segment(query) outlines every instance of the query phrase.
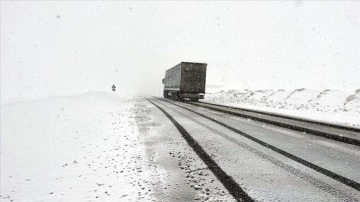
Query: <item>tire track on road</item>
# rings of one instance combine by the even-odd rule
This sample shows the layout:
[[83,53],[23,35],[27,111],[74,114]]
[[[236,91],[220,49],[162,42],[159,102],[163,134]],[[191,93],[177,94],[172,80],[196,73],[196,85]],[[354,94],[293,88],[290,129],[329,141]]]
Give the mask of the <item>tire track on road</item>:
[[271,163],[300,178],[318,188],[332,195],[341,200],[346,201],[359,201],[353,197],[348,195],[348,193],[345,193],[318,179],[314,177],[309,174],[305,173],[300,170],[293,167],[269,155],[254,148],[249,145],[229,136],[218,130],[212,127],[201,122],[196,119],[186,115],[179,110],[162,105],[174,111],[187,118],[209,130],[235,144]]
[[229,192],[237,201],[243,201],[250,202],[254,201],[252,198],[248,196],[246,192],[242,189],[236,181],[224,171],[222,169],[205,151],[200,145],[173,117],[162,108],[149,99],[146,99],[160,110],[171,121],[178,130],[189,145],[193,148],[195,152],[209,168],[217,178]]
[[192,110],[188,108],[174,103],[163,99],[157,98],[158,99],[176,106],[178,106],[205,118],[214,122],[234,132],[255,142],[276,152],[301,164],[310,168],[329,177],[350,187],[358,191],[360,191],[360,185],[359,183],[340,175],[333,172],[303,159],[283,150],[277,147],[271,145],[265,142],[250,135],[230,126],[224,123],[212,118],[205,115]]
[[[189,103],[192,105],[216,111],[233,115],[244,118],[249,118],[256,121],[265,123],[289,129],[300,132],[305,132],[308,134],[317,136],[352,145],[360,146],[360,140],[339,135],[314,129],[308,127],[298,126],[297,124],[285,123],[283,119],[283,121],[276,120],[272,120],[268,118],[258,117],[259,114],[267,116],[271,116],[275,118],[280,118],[284,119],[284,116],[276,115],[268,113],[260,112],[256,112],[252,110],[241,109],[237,109],[238,112],[221,109],[214,107],[208,106],[206,105],[210,105],[232,109],[236,109],[237,108],[206,103]],[[338,127],[332,126],[335,128],[340,128],[345,131],[356,132],[360,130],[353,128],[347,128],[339,126]],[[312,122],[304,120],[297,119],[290,117],[285,118],[289,120],[294,120],[299,122],[308,123],[314,124],[316,122]],[[326,125],[323,123],[319,122],[318,125]],[[254,113],[252,114],[246,114],[244,113]],[[243,113],[239,112],[243,110]]]

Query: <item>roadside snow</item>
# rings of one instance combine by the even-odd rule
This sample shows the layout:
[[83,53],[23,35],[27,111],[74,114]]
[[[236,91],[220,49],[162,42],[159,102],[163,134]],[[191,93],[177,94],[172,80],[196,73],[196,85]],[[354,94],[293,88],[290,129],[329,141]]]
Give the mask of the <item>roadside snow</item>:
[[346,98],[345,106],[349,108],[357,111],[360,112],[360,89],[358,89],[355,94],[351,95]]
[[59,98],[53,98],[42,100],[5,105],[1,106],[1,201],[88,201],[92,200],[107,201],[115,201],[124,200],[129,201],[150,200],[154,198],[148,193],[152,192],[149,166],[145,156],[145,150],[138,140],[138,133],[136,127],[136,121],[132,112],[133,100],[111,95],[104,92]]
[[206,102],[236,107],[246,108],[276,113],[325,122],[356,127],[360,128],[360,88],[353,93],[349,93],[336,90],[328,90],[319,91],[302,88],[291,91],[287,91],[282,89],[276,90],[258,90],[254,91],[246,89],[244,90],[232,90],[208,93],[206,95],[204,101]]

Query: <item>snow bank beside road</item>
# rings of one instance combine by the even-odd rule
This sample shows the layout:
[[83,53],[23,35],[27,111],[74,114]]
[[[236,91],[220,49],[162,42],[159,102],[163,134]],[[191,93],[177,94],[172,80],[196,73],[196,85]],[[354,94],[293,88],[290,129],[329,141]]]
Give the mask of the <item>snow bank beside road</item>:
[[356,111],[360,112],[360,89],[358,89],[355,94],[351,95],[346,98],[346,105],[345,103],[346,107],[347,107]]
[[240,107],[277,113],[309,119],[351,126],[360,128],[360,89],[359,89],[353,93],[349,93],[335,90],[330,90],[318,91],[302,88],[291,91],[281,90],[258,90],[254,91],[246,89],[244,90],[232,90],[210,93],[206,94],[204,101],[207,102],[236,107]]

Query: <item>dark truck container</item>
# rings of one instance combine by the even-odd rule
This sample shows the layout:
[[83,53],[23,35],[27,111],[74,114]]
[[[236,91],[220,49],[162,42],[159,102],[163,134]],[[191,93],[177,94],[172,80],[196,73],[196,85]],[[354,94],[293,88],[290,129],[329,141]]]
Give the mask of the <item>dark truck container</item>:
[[166,98],[180,99],[182,100],[186,98],[190,99],[192,101],[197,101],[204,98],[205,91],[206,77],[206,70],[207,64],[205,63],[181,62],[181,63],[167,70],[165,74],[165,78],[163,79],[164,89],[163,94],[165,99]]

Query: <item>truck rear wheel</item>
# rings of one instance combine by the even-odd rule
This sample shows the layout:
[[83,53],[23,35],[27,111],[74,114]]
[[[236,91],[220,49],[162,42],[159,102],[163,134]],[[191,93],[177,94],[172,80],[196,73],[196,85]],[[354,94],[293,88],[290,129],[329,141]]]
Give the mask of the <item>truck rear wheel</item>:
[[193,102],[198,102],[200,100],[197,98],[191,98],[190,100]]

